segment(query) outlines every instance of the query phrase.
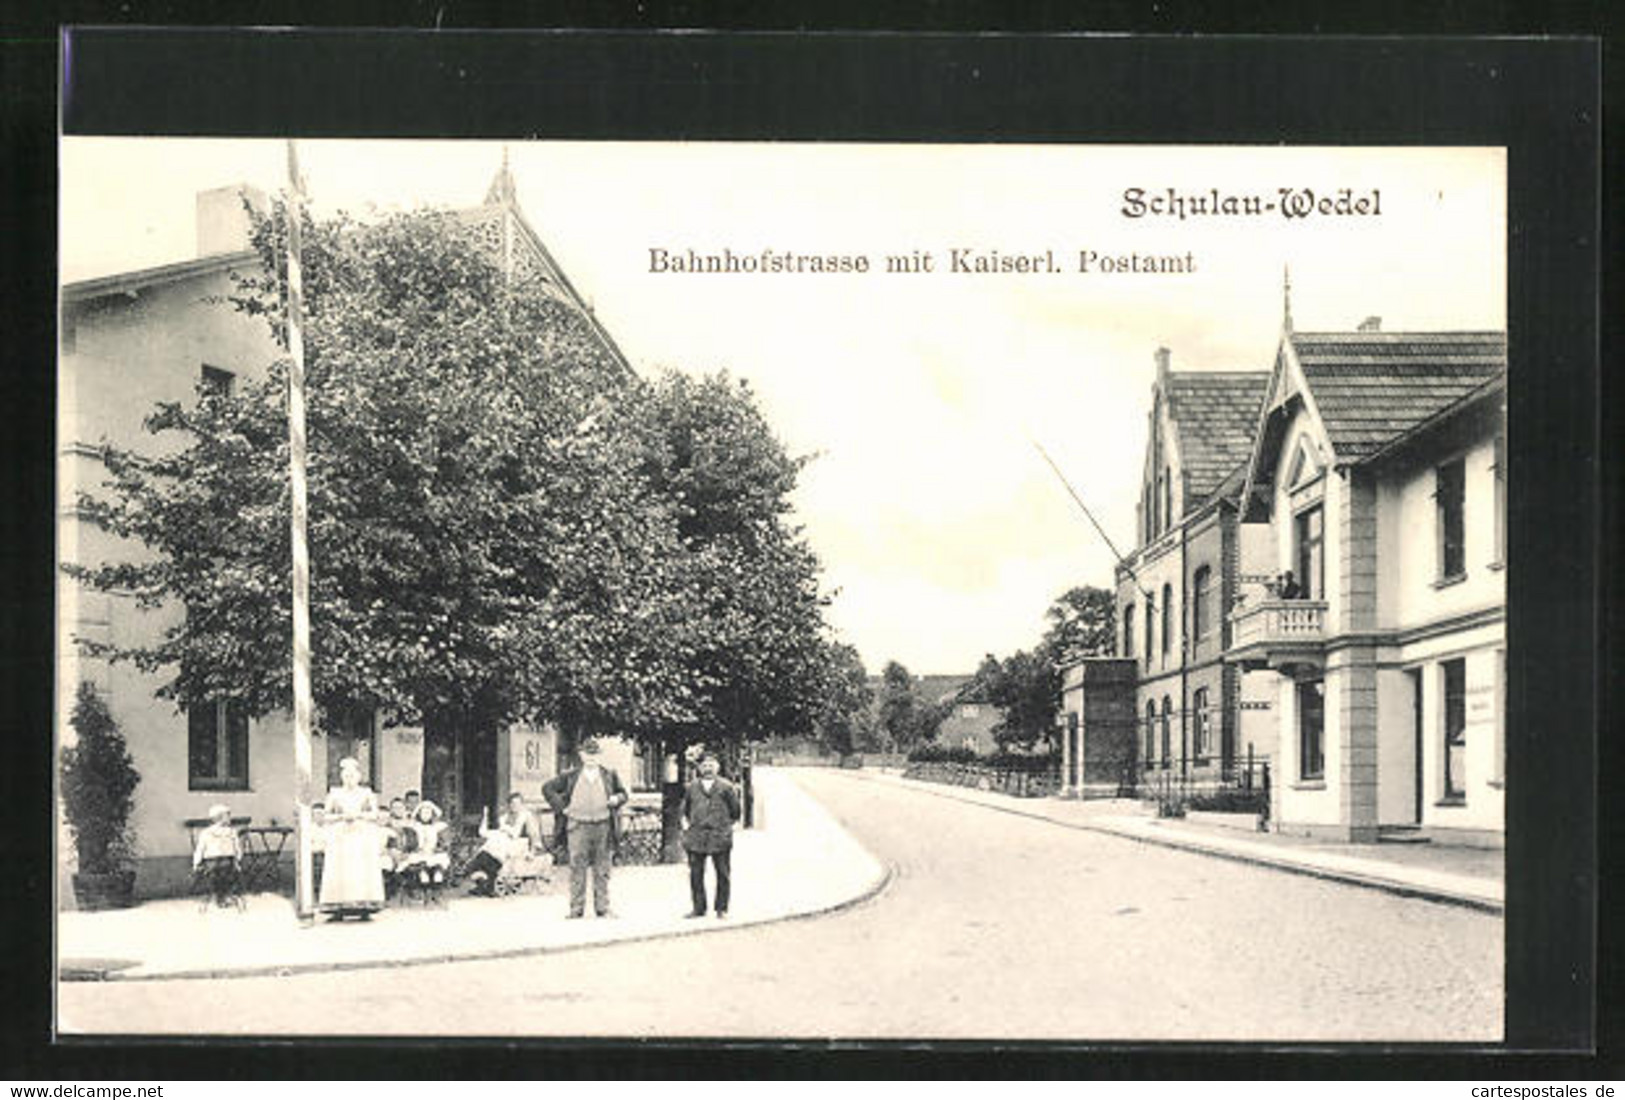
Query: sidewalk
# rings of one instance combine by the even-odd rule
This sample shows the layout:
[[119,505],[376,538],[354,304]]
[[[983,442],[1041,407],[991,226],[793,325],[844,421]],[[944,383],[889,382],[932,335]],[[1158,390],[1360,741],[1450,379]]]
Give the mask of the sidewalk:
[[1402,894],[1499,913],[1504,911],[1504,852],[1440,844],[1365,844],[1331,843],[1276,833],[1260,833],[1234,827],[1241,815],[1195,814],[1186,819],[1159,819],[1142,804],[1128,799],[1068,800],[1053,798],[1020,798],[968,788],[905,779],[895,772],[865,770],[849,773],[870,780],[1078,828]]
[[61,980],[97,980],[226,977],[468,960],[534,954],[609,943],[715,931],[831,911],[868,898],[884,887],[890,872],[780,769],[758,768],[754,777],[761,828],[737,830],[732,863],[734,887],[729,919],[684,919],[690,905],[686,865],[616,867],[611,893],[617,918],[566,920],[568,868],[557,867],[545,894],[495,899],[469,898],[448,890],[445,908],[393,907],[369,920],[299,926],[288,898],[272,894],[251,896],[246,912],[201,907],[196,899],[170,899],[116,911],[59,913],[57,931]]

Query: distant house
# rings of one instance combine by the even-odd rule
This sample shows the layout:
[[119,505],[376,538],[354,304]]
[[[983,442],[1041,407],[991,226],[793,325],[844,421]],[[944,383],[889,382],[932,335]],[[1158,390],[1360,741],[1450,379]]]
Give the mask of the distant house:
[[[913,678],[920,698],[930,703],[948,707],[947,715],[939,728],[935,742],[938,746],[969,749],[983,755],[995,752],[998,747],[991,730],[1002,718],[1001,711],[976,693],[973,675],[941,675],[929,674]],[[875,713],[878,720],[882,677],[872,676],[867,679],[874,698]]]
[[[136,449],[155,445],[142,423],[158,401],[193,402],[200,388],[225,391],[260,380],[279,353],[261,320],[247,317],[218,300],[233,289],[232,276],[258,270],[244,203],[264,210],[266,197],[241,184],[204,192],[197,197],[197,257],[174,263],[69,283],[62,288],[58,407],[59,559],[88,565],[146,554],[146,549],[114,539],[77,506],[80,492],[97,493],[105,479],[104,444]],[[66,721],[78,683],[88,681],[100,693],[125,734],[141,776],[133,820],[139,845],[137,892],[159,894],[186,881],[191,847],[186,820],[204,817],[210,804],[221,800],[257,824],[290,823],[295,813],[291,717],[282,713],[252,719],[229,697],[184,713],[154,694],[164,677],[81,652],[79,639],[130,644],[153,637],[184,613],[178,605],[143,612],[127,594],[99,592],[62,575],[58,581],[58,737],[72,739]],[[446,789],[422,792],[453,813],[465,808],[474,813],[516,788],[532,798],[561,763],[555,731],[517,726],[457,746]],[[315,785],[337,782],[337,760],[353,755],[376,790],[393,796],[422,783],[424,745],[421,729],[386,727],[375,712],[332,715],[314,744]],[[504,164],[482,204],[458,213],[505,263],[533,277],[541,292],[573,305],[616,360],[626,362],[557,266],[516,205],[512,178]],[[631,744],[609,737],[604,755],[631,781],[657,775],[660,762],[635,758]]]
[[1502,842],[1505,773],[1506,341],[1502,332],[1384,333],[1373,318],[1354,332],[1297,333],[1287,326],[1279,342],[1245,482],[1242,529],[1263,534],[1271,573],[1291,569],[1303,593],[1292,600],[1261,584],[1245,586],[1226,657],[1228,665],[1267,677],[1280,733],[1272,816],[1282,830],[1361,841],[1408,828],[1494,845]]

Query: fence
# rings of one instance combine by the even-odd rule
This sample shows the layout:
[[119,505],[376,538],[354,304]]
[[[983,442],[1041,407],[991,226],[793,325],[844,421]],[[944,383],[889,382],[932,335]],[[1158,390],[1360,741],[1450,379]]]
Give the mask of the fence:
[[982,765],[941,762],[916,763],[908,765],[904,773],[904,778],[933,782],[1007,794],[1016,797],[1043,797],[1056,794],[1060,786],[1059,770],[1052,765],[1041,770],[1030,768],[1005,768]]
[[1188,810],[1259,814],[1262,824],[1267,822],[1270,810],[1270,765],[1267,759],[1251,758],[1233,763],[1228,769],[1185,771],[1171,769],[1148,769],[1140,774],[1134,784],[1135,795],[1141,799],[1156,801],[1160,816],[1182,816]]

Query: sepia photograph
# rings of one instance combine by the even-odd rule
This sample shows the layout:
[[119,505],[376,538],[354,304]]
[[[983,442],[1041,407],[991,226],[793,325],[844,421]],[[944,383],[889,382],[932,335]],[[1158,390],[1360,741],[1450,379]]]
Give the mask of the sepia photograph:
[[1508,161],[1505,147],[137,137],[61,137],[55,700],[57,1035],[1324,1043],[1500,1043],[1505,1036],[1508,468]]

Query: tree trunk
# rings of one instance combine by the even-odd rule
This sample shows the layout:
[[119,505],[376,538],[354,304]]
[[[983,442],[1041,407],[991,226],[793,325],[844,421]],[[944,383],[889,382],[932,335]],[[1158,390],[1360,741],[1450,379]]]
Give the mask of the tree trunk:
[[[681,863],[686,859],[682,843],[681,805],[687,773],[687,763],[681,751],[681,746],[663,742],[659,746],[661,750],[662,833],[661,842],[661,863]],[[675,781],[667,781],[665,770],[666,754],[676,752],[677,766]]]
[[457,748],[458,724],[445,714],[433,714],[424,717],[424,745],[421,784],[422,798],[436,802],[448,816],[454,812],[457,799]]

